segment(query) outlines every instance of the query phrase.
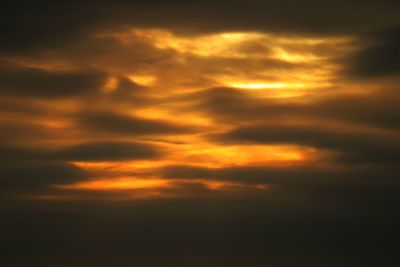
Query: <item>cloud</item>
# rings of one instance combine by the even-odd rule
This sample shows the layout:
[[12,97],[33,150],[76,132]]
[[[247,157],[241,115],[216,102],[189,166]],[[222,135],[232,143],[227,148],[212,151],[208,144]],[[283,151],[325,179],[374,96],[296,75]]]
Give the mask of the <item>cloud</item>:
[[[290,188],[293,187],[325,187],[340,186],[374,185],[381,186],[390,185],[397,186],[398,182],[394,178],[394,173],[399,169],[394,165],[390,166],[386,165],[382,166],[370,164],[355,168],[345,168],[339,165],[325,166],[321,166],[317,164],[304,164],[306,165],[280,167],[268,166],[237,166],[214,168],[201,167],[188,165],[173,165],[167,166],[159,170],[162,176],[167,179],[190,180],[207,179],[219,181],[237,182],[250,185],[271,185],[273,189],[277,186],[283,189],[286,187]],[[269,194],[269,191],[263,194]]]
[[[386,85],[382,84],[383,88],[374,92],[363,95],[352,94],[348,95],[341,95],[323,99],[303,108],[304,116],[330,119],[350,123],[356,125],[363,125],[372,128],[376,128],[396,130],[400,128],[399,119],[400,109],[398,104],[400,100],[396,85]],[[300,108],[296,111],[301,114],[302,112]]]
[[131,142],[109,141],[99,142],[83,143],[65,148],[52,153],[57,158],[72,161],[119,161],[141,159],[153,159],[158,157],[162,154],[155,147],[147,144]]
[[0,177],[1,191],[4,196],[9,196],[14,197],[23,194],[36,194],[41,192],[50,186],[62,183],[69,183],[78,181],[88,176],[86,172],[78,167],[77,167],[65,162],[47,161],[42,160],[42,161],[33,160],[31,161],[10,161],[12,162],[3,161],[0,165],[0,170],[1,174]]
[[78,71],[66,72],[53,72],[41,69],[14,66],[10,65],[4,65],[0,67],[0,94],[4,95],[26,97],[49,98],[57,98],[74,97],[96,92],[100,89],[105,80],[105,75],[99,72],[91,71],[76,72]]
[[29,194],[39,193],[53,185],[74,183],[89,178],[92,174],[68,162],[71,161],[86,161],[90,162],[103,161],[119,161],[145,159],[153,159],[161,156],[161,151],[150,145],[141,143],[129,142],[105,141],[103,142],[94,142],[82,143],[62,148],[42,147],[29,147],[6,145],[0,145],[0,182],[3,194],[12,195],[24,193]]
[[17,123],[3,122],[0,126],[0,142],[5,143],[20,142],[24,140],[41,139],[45,136],[47,136],[50,134],[46,130],[34,124],[25,122],[26,123]]
[[187,102],[193,110],[203,113],[209,114],[212,118],[224,123],[247,122],[261,122],[267,119],[271,122],[279,122],[283,120],[314,121],[326,120],[327,122],[334,122],[345,123],[373,128],[392,129],[398,129],[400,120],[399,97],[397,90],[397,85],[388,84],[384,84],[382,89],[373,91],[363,95],[358,93],[344,92],[339,92],[328,95],[322,97],[304,96],[283,101],[280,99],[268,98],[264,98],[262,93],[248,91],[232,88],[213,88],[201,90],[196,92],[183,95],[177,97],[179,101]]
[[[399,179],[400,145],[398,135],[400,116],[399,93],[397,83],[399,34],[396,25],[392,30],[380,31],[399,23],[400,2],[371,0],[357,1],[261,1],[157,0],[145,1],[71,0],[67,1],[5,1],[0,12],[0,196],[2,259],[6,266],[59,267],[84,266],[91,267],[132,266],[132,262],[145,267],[208,266],[254,267],[331,266],[398,266],[397,247],[400,199]],[[286,147],[298,160],[285,159]],[[95,187],[67,187],[87,183]],[[293,144],[283,148],[269,144]]]
[[7,145],[2,144],[0,147],[1,147],[0,152],[0,159],[5,162],[16,161],[22,161],[20,162],[27,161],[42,160],[46,158],[47,156],[46,152],[42,148],[38,149],[37,149],[26,147]]
[[397,75],[400,71],[400,53],[398,48],[400,45],[400,27],[396,27],[394,28],[386,29],[378,33],[368,35],[364,37],[365,47],[352,54],[347,60],[349,66],[347,70],[350,75],[360,78],[377,78]]
[[161,156],[161,151],[156,146],[145,143],[116,141],[97,141],[95,142],[83,142],[72,145],[60,147],[47,146],[36,147],[7,145],[1,145],[0,159],[5,162],[23,162],[32,161],[36,162],[45,161],[61,161],[59,162],[68,161],[119,161],[141,159],[149,159]]
[[335,129],[337,128],[303,125],[258,124],[254,125],[240,127],[221,135],[216,135],[216,140],[221,142],[246,143],[273,144],[293,144],[335,151],[343,154],[339,158],[344,163],[369,163],[373,162],[390,163],[394,163],[400,161],[400,144],[396,138],[363,132]]
[[78,167],[72,165],[66,162],[55,160],[49,154],[47,150],[40,148],[35,148],[7,145],[0,145],[0,157],[1,161],[0,168],[0,178],[1,190],[4,195],[9,195],[13,197],[22,193],[37,193],[51,185],[63,183],[75,182],[88,176],[86,172]]
[[89,112],[85,114],[79,114],[79,120],[82,126],[87,128],[95,132],[98,131],[108,134],[135,135],[174,134],[187,133],[191,131],[186,127],[160,120],[145,119],[127,115],[109,112]]
[[146,3],[129,2],[122,1],[101,1],[95,4],[91,1],[64,1],[57,3],[44,2],[38,4],[24,3],[23,7],[16,3],[6,3],[2,13],[1,29],[5,33],[0,40],[2,53],[11,54],[21,52],[27,53],[33,50],[62,46],[92,31],[102,28],[113,28],[131,25],[156,28],[161,26],[177,30],[189,32],[213,32],[243,30],[253,30],[279,32],[330,34],[348,33],[386,25],[398,21],[397,12],[400,6],[396,1],[383,2],[374,0],[361,2],[335,1],[321,2],[313,0],[305,1],[299,6],[295,6],[289,1],[274,2],[252,1],[238,1],[234,3],[227,1],[222,1],[217,4],[211,1],[192,1],[183,3],[182,1],[153,1]]

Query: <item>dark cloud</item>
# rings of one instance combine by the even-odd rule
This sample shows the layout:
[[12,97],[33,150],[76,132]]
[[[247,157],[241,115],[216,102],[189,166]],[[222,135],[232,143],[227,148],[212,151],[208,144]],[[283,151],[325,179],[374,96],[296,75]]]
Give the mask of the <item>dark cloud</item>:
[[72,71],[70,72],[53,72],[40,69],[21,67],[9,65],[4,65],[0,67],[0,94],[24,97],[51,98],[72,97],[95,92],[100,89],[105,80],[104,74],[97,72],[89,72],[91,71],[79,72]]
[[38,161],[117,161],[154,158],[161,156],[161,151],[154,146],[149,144],[136,142],[108,141],[99,141],[95,142],[85,142],[60,148],[54,148],[50,146],[32,147],[8,145],[0,145],[0,159],[4,162],[15,162]]
[[395,165],[389,166],[380,166],[371,164],[355,168],[344,168],[338,165],[334,165],[329,167],[322,167],[313,165],[288,166],[284,167],[264,166],[236,166],[215,168],[181,165],[168,166],[160,170],[161,175],[168,179],[187,179],[191,180],[202,179],[208,179],[220,181],[238,182],[247,185],[267,185],[289,187],[295,186],[304,187],[333,186],[369,185],[373,184],[382,186],[385,185],[399,185],[395,178],[395,174],[400,170]]
[[85,143],[72,146],[62,149],[54,153],[54,156],[63,159],[73,161],[117,161],[141,159],[149,159],[159,157],[162,153],[153,146],[147,144],[130,142],[107,141],[105,142],[99,142]]
[[79,120],[83,127],[86,127],[94,131],[100,131],[100,133],[130,135],[141,135],[181,133],[186,133],[190,131],[187,128],[160,120],[154,120],[146,119],[120,114],[108,112],[87,112],[89,113],[79,115]]
[[353,163],[388,162],[398,162],[400,159],[400,144],[397,138],[383,136],[366,132],[359,132],[326,127],[303,125],[258,124],[248,126],[240,127],[229,132],[215,137],[221,142],[253,143],[270,144],[292,144],[336,151],[343,153],[340,157],[343,162]]
[[207,89],[181,96],[179,96],[179,99],[187,101],[193,105],[195,110],[198,110],[202,112],[209,112],[215,119],[219,119],[225,121],[234,121],[238,120],[243,121],[251,121],[269,118],[279,115],[284,115],[298,108],[296,104],[292,105],[284,103],[276,102],[274,100],[262,99],[255,97],[250,93],[243,90],[233,88],[223,87],[221,88],[213,88]]
[[260,98],[255,94],[238,89],[232,88],[214,88],[202,90],[197,92],[177,97],[182,101],[190,103],[196,111],[206,112],[214,118],[226,123],[238,121],[243,122],[261,122],[267,120],[277,122],[290,119],[307,120],[325,120],[341,122],[357,125],[362,125],[373,128],[385,128],[395,130],[399,128],[400,115],[400,96],[397,91],[397,87],[392,85],[388,85],[382,89],[369,94],[362,95],[358,94],[334,94],[326,97],[306,100],[294,98],[294,100],[283,101],[279,99],[264,99]]
[[5,34],[1,38],[1,51],[8,54],[21,53],[28,53],[34,50],[42,50],[53,46],[56,47],[70,42],[75,40],[94,27],[99,24],[99,18],[94,16],[96,12],[90,12],[89,3],[81,3],[80,8],[72,2],[67,2],[51,3],[47,1],[35,4],[27,1],[6,1],[2,6],[2,15],[0,27]]
[[364,48],[356,52],[347,59],[349,67],[348,72],[353,76],[360,78],[373,78],[398,75],[400,71],[400,53],[399,49],[400,45],[400,27],[387,29],[377,34],[371,35],[364,37]]
[[18,123],[2,122],[0,125],[0,142],[5,143],[16,142],[20,142],[35,139],[40,139],[44,136],[48,136],[49,133],[44,129],[32,123]]
[[3,161],[0,165],[0,177],[1,191],[4,196],[14,197],[23,194],[33,194],[43,192],[43,190],[52,185],[67,183],[72,183],[83,179],[88,176],[84,170],[65,162],[47,161],[42,160],[42,161],[33,160],[31,161]]
[[381,90],[377,91],[373,94],[340,96],[323,99],[305,107],[301,107],[295,112],[302,113],[302,108],[305,116],[332,119],[349,123],[363,125],[373,128],[377,128],[397,130],[400,126],[400,110],[399,106],[400,100],[400,95],[397,91],[397,86],[387,85]]
[[294,33],[335,34],[362,31],[398,22],[398,12],[400,7],[397,1],[328,1],[322,2],[314,0],[304,1],[299,5],[295,5],[288,0],[278,2],[252,1],[221,1],[217,3],[210,1],[153,1],[145,2],[119,1],[71,1],[31,3],[24,1],[8,1],[3,6],[2,18],[0,24],[3,34],[1,38],[0,50],[8,54],[19,53],[51,47],[63,46],[90,32],[103,28],[113,28],[127,26],[151,27],[156,28],[163,27],[188,32],[206,32],[249,30],[260,30],[284,33],[289,32]]
[[75,182],[88,176],[86,172],[81,169],[66,162],[55,160],[46,149],[39,148],[5,145],[0,145],[0,158],[1,162],[0,167],[0,178],[1,190],[4,195],[14,196],[23,193],[37,193],[49,186],[54,184]]
[[91,176],[89,173],[74,165],[67,162],[70,161],[114,161],[131,160],[155,158],[160,156],[162,153],[153,146],[146,144],[130,142],[118,142],[107,141],[103,142],[97,142],[83,143],[59,149],[38,147],[28,147],[5,145],[0,145],[0,177],[1,191],[6,195],[11,195],[25,193],[39,193],[50,186],[60,184],[68,184],[83,180]]
[[41,160],[46,159],[47,155],[46,151],[42,149],[43,148],[37,149],[28,147],[5,145],[4,144],[0,146],[0,159],[4,162],[20,161],[21,162],[26,161]]
[[46,114],[46,113],[41,105],[37,103],[29,101],[23,101],[25,102],[20,101],[20,99],[2,97],[2,99],[0,99],[0,111],[2,112],[25,114],[29,114],[38,116]]

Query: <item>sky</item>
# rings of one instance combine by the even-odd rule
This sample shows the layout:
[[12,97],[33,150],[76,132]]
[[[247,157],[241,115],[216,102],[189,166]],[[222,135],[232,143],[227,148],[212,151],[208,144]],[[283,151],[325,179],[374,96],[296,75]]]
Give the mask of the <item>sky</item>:
[[399,266],[396,243],[399,239],[400,181],[400,2],[387,0],[343,1],[290,0],[270,1],[197,1],[169,0],[127,1],[6,1],[1,4],[0,29],[0,233],[1,261],[8,267],[125,267],[132,266],[155,267],[358,267]]

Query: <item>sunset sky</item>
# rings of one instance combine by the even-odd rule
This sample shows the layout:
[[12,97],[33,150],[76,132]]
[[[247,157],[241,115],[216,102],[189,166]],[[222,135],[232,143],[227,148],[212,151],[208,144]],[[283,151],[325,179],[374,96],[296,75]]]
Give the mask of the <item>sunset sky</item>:
[[399,240],[400,204],[400,2],[387,0],[282,1],[189,1],[173,0],[123,1],[5,1],[1,8],[0,29],[0,223],[1,265],[8,267],[356,267],[383,267],[400,266],[395,242]]

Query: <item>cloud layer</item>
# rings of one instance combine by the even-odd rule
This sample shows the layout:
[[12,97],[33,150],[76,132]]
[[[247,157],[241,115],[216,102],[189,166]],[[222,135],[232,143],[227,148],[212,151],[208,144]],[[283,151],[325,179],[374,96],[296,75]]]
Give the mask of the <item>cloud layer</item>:
[[5,33],[0,36],[0,176],[2,244],[6,266],[74,267],[85,266],[194,266],[280,266],[398,266],[394,242],[398,236],[400,136],[399,53],[399,3],[395,1],[274,1],[149,1],[142,3],[121,1],[72,1],[29,3],[7,1],[1,11],[0,28]]

